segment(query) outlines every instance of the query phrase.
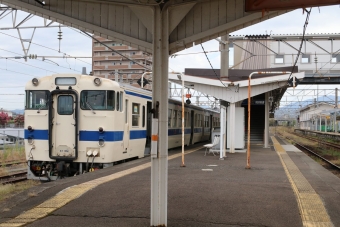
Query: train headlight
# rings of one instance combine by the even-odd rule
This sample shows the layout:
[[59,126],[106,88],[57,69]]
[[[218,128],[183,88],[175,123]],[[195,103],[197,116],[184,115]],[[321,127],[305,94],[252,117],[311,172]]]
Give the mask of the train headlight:
[[32,80],[32,84],[35,86],[37,86],[39,84],[39,80],[37,78],[33,78]]
[[33,130],[32,126],[29,126],[27,127],[28,131],[33,131]]
[[29,137],[28,140],[28,144],[33,145],[34,143],[34,142],[33,138]]
[[99,78],[95,78],[94,80],[94,84],[97,86],[99,86],[101,83],[101,79]]
[[105,144],[105,143],[104,139],[99,139],[99,146],[103,147]]
[[103,133],[104,131],[102,127],[98,127],[100,128],[98,129],[100,133]]

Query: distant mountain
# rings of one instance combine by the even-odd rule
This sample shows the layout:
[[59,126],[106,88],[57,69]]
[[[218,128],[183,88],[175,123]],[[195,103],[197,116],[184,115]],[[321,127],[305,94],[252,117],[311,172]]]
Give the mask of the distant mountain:
[[13,113],[23,115],[24,113],[24,109],[14,109],[16,110],[11,110]]
[[[313,104],[315,102],[326,102],[330,104],[335,104],[335,96],[321,96],[317,98],[319,99],[318,100],[310,99],[305,100],[301,101],[293,102],[288,105],[282,106],[280,106],[280,109],[288,109],[286,108],[293,109],[299,109],[307,106],[308,105]],[[338,104],[340,104],[340,99],[338,98],[339,99]]]
[[[275,111],[275,118],[296,118],[299,114],[299,109],[303,108],[317,101],[313,99],[309,99],[305,100],[296,102],[293,102],[288,105],[282,106],[280,106],[278,110]],[[335,104],[335,96],[319,96],[317,102],[326,102],[333,105]],[[338,103],[339,105],[340,103],[340,98]]]

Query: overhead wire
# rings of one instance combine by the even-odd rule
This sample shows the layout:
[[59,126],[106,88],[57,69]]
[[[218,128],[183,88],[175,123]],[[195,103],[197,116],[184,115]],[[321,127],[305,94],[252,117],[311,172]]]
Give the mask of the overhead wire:
[[221,80],[219,76],[218,78],[218,76],[210,61],[210,59],[209,59],[203,46],[202,43],[200,44],[203,51],[206,57],[206,58],[208,61],[213,71],[216,78],[220,81],[223,86],[229,90],[230,90]]
[[114,52],[126,59],[148,70],[152,70],[151,69],[141,64],[133,59],[130,58],[122,54],[118,51],[115,50],[106,44],[100,41],[92,35],[91,35],[86,32],[81,30],[81,32],[82,32],[86,35],[92,39],[93,39],[97,42],[101,44],[109,49]]
[[32,65],[27,63],[16,61],[12,59],[5,57],[1,57],[0,55],[0,60],[1,58],[4,59],[16,62],[17,63],[27,65],[31,67],[37,68],[42,70],[51,72],[55,73],[59,73],[54,71],[53,71],[42,68],[35,66]]
[[[78,70],[77,70],[63,66],[60,66],[59,64],[56,66],[63,68],[77,72],[81,72]],[[4,50],[3,51],[19,55],[20,56],[23,58],[24,56],[18,53],[10,51],[0,48],[0,50]],[[45,60],[35,59],[37,60],[47,64],[49,64],[56,65],[54,64],[53,63],[44,61]],[[47,60],[49,59],[44,59]]]
[[[61,53],[71,58],[73,58],[77,59],[77,60],[92,66],[92,64],[82,60],[76,58],[64,52],[48,47],[47,47],[43,45],[32,42],[30,42],[31,44],[42,47],[48,49],[55,51],[59,53]],[[2,34],[9,36],[13,38],[21,40],[20,39],[20,38],[13,36],[3,32],[0,32]]]
[[311,10],[304,9],[304,10],[307,14],[305,22],[303,28],[303,32],[301,41],[298,53],[297,54],[295,61],[290,74],[287,81],[289,81],[289,80],[291,77],[293,73],[293,72],[298,60],[301,53],[301,51],[303,43],[306,40],[304,40],[306,29],[308,25],[309,17],[312,10],[312,8],[309,9]]

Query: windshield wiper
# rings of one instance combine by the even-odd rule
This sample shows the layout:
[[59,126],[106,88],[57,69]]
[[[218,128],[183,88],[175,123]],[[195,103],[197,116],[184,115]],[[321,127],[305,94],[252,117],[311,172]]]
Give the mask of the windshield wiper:
[[96,114],[92,107],[91,106],[88,102],[85,102],[87,106],[93,113],[94,114]]

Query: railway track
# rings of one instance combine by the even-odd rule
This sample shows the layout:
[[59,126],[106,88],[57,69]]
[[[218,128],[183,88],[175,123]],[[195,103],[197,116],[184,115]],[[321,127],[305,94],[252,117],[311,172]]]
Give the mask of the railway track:
[[[301,150],[310,155],[316,157],[320,159],[325,163],[327,163],[328,166],[327,169],[331,169],[335,170],[334,174],[338,175],[340,178],[340,166],[337,165],[333,163],[329,160],[323,157],[317,153],[313,151],[307,147],[299,143],[298,143],[292,138],[285,136],[281,135],[283,134],[278,133],[278,134],[281,138],[285,138],[289,140],[294,141],[294,145]],[[331,146],[334,145],[333,143],[324,142],[314,138],[311,139],[312,140],[318,142],[321,144],[324,144],[336,148],[340,149],[339,146],[340,145],[335,144],[337,146]],[[302,137],[306,139],[309,139],[303,136],[300,137]],[[301,135],[297,135],[299,136]]]
[[340,150],[340,145],[338,143],[334,143],[328,142],[315,138],[316,137],[307,136],[295,133],[291,133],[296,136],[297,136],[310,140],[317,142],[320,144],[326,145],[330,147],[335,148]]
[[25,171],[13,172],[7,175],[1,176],[0,177],[0,181],[2,185],[12,183],[16,183],[18,182],[27,180],[27,170],[23,170]]
[[323,157],[318,154],[310,149],[306,147],[301,144],[297,143],[295,143],[295,147],[296,146],[299,148],[301,148],[314,156],[315,156],[327,163],[333,168],[340,172],[340,166],[339,166],[335,164]]
[[0,163],[0,167],[8,167],[10,166],[23,164],[27,162],[26,160],[20,160],[16,161],[12,161],[4,162]]

